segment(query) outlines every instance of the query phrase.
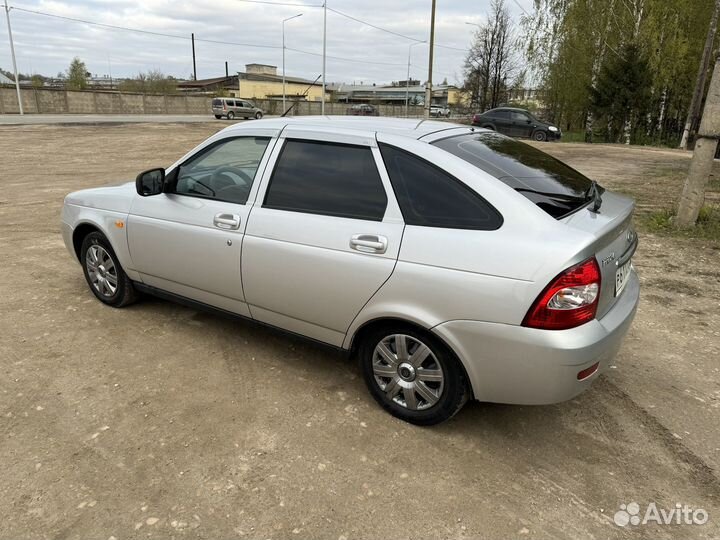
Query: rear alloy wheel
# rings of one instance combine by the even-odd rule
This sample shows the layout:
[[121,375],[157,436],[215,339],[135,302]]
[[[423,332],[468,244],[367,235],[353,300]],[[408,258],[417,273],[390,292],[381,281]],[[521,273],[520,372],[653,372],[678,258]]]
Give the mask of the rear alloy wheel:
[[373,332],[361,346],[360,355],[364,379],[372,395],[381,406],[396,417],[411,423],[421,425],[433,425],[451,418],[462,406],[467,398],[466,384],[464,374],[455,356],[435,338],[409,327],[402,327],[391,331]]
[[533,138],[535,141],[542,142],[547,140],[547,135],[545,131],[537,131],[533,134]]
[[488,125],[483,125],[482,128],[487,129],[492,131],[496,131],[495,127],[493,125],[487,124]]
[[263,113],[259,111],[257,111],[254,116],[256,120],[258,120],[262,119],[263,115]]
[[83,241],[80,255],[86,280],[93,294],[102,302],[114,307],[121,307],[136,301],[137,294],[130,279],[126,275],[109,243],[103,234],[99,232],[94,232],[87,235]]
[[231,111],[227,113],[227,116],[228,120],[233,120],[235,118],[235,114]]

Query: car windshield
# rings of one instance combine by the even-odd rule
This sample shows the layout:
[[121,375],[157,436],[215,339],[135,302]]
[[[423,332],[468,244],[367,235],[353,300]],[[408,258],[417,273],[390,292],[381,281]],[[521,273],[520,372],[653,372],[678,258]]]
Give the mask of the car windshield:
[[587,204],[592,181],[577,171],[551,156],[527,144],[494,132],[485,132],[440,139],[432,144],[466,161],[495,177],[514,189],[555,218],[561,218],[579,209]]

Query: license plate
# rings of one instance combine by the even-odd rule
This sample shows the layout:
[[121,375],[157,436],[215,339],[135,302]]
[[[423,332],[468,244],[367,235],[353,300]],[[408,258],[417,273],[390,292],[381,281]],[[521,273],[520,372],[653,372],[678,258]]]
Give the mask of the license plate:
[[620,295],[626,285],[630,275],[632,267],[631,261],[629,261],[617,269],[615,279],[615,296]]

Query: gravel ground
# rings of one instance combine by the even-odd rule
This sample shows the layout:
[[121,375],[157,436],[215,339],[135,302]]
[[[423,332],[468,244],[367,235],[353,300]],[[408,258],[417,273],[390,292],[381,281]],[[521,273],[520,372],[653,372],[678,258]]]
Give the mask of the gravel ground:
[[[357,538],[720,538],[720,383],[720,244],[642,234],[636,264],[644,287],[639,313],[612,370],[579,398],[556,406],[524,407],[471,403],[449,423],[425,429],[402,423],[381,411],[366,391],[355,364],[333,351],[247,323],[228,320],[150,298],[122,311],[107,308],[94,299],[59,236],[59,211],[66,192],[133,178],[138,171],[171,162],[224,124],[200,124],[1,127],[0,218],[0,539],[45,538]],[[542,146],[608,187],[637,194],[641,211],[659,206],[680,187],[662,171],[686,171],[687,153],[607,146],[546,144]],[[644,525],[619,527],[612,522],[616,510],[632,501],[669,510],[677,503],[707,510],[711,519],[704,525]]]

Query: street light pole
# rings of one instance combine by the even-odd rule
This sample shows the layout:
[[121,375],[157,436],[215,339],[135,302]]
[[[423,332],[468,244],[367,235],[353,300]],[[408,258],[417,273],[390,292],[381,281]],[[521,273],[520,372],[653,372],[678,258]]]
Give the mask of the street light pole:
[[429,46],[428,71],[428,78],[425,95],[424,116],[428,120],[430,117],[430,112],[432,97],[432,76],[433,64],[434,42],[435,19],[436,5],[436,0],[432,0],[430,33]]
[[285,22],[304,15],[301,13],[288,18],[287,18],[282,21],[282,82],[283,92],[282,107],[283,113],[286,109],[286,90],[285,67],[285,32],[284,30],[285,26]]
[[425,41],[413,43],[409,45],[408,55],[407,72],[406,85],[405,108],[405,117],[408,118],[409,116],[409,89],[410,73],[411,57],[411,53],[412,47],[419,44],[426,43]]
[[10,9],[7,4],[7,0],[4,0],[4,7],[6,14],[6,18],[12,59],[15,81],[16,90],[20,115],[24,115],[24,113],[21,96],[20,90],[18,73],[11,27],[10,18]]
[[326,82],[326,59],[327,25],[327,0],[323,1],[323,50],[322,73],[322,89],[321,110],[321,114],[325,116]]

